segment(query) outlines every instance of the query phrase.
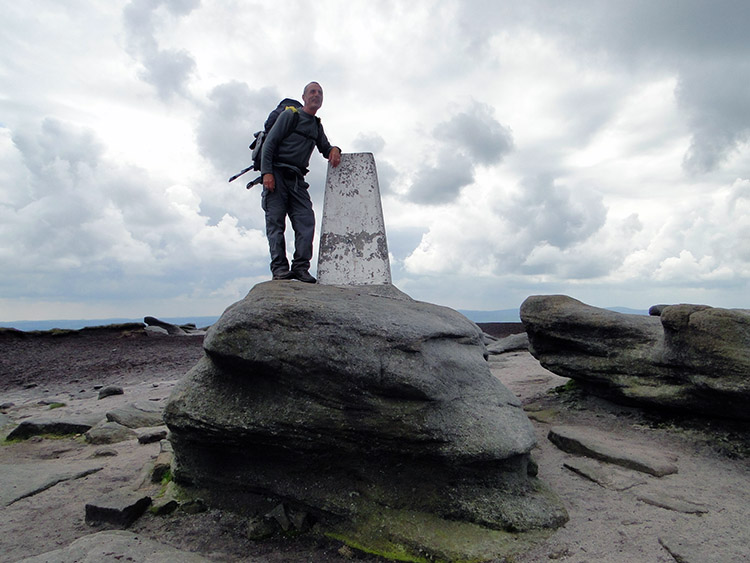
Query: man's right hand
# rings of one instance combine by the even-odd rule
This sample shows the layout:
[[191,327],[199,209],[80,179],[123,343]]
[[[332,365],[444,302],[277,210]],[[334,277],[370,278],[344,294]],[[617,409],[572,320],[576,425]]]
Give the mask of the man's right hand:
[[275,188],[275,181],[273,173],[268,173],[263,175],[263,185],[269,192],[273,192]]

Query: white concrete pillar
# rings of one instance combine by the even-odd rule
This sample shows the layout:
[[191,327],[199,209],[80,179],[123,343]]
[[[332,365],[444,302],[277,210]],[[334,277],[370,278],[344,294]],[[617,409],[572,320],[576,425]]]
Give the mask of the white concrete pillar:
[[386,236],[375,161],[372,153],[343,153],[340,165],[334,168],[329,165],[326,181],[317,271],[318,283],[332,285],[357,285],[392,284]]

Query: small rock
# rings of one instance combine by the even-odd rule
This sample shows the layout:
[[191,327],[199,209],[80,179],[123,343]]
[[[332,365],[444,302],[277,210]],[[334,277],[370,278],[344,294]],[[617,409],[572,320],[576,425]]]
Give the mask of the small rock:
[[173,458],[173,452],[161,452],[157,457],[154,463],[151,480],[155,483],[161,482],[171,469]]
[[525,332],[523,333],[514,334],[498,340],[497,341],[487,345],[487,352],[491,355],[495,355],[518,350],[528,350],[529,342],[528,336]]
[[161,441],[161,440],[165,439],[168,433],[168,429],[164,426],[165,427],[160,427],[148,428],[138,432],[138,442],[141,444],[148,444]]
[[275,520],[279,525],[283,531],[287,531],[293,526],[288,516],[285,508],[283,504],[279,504],[271,511],[264,516],[266,517]]
[[289,514],[289,519],[291,523],[295,529],[301,532],[305,532],[309,530],[312,526],[312,520],[308,512],[302,511],[297,512],[293,512]]
[[662,304],[658,304],[650,307],[648,311],[650,317],[651,316],[661,316],[661,314],[665,308],[669,306],[670,305]]
[[53,405],[58,404],[65,404],[64,399],[57,397],[55,398],[50,398],[42,399],[37,402],[37,404],[45,406]]
[[152,427],[163,425],[162,411],[163,413],[163,406],[144,401],[136,403],[107,412],[106,417],[109,421],[113,421],[133,429],[137,428]]
[[154,317],[148,316],[144,318],[144,322],[147,324],[146,331],[150,328],[160,328],[169,334],[176,335],[182,335],[186,334],[185,330],[177,325],[170,323],[162,321]]
[[259,517],[252,517],[248,519],[246,532],[248,539],[256,541],[266,539],[274,535],[278,528],[274,524],[275,521],[265,518]]
[[151,503],[151,498],[125,489],[120,489],[85,505],[85,520],[88,524],[93,525],[106,523],[122,527],[126,527],[130,525],[142,515]]
[[131,429],[117,423],[108,421],[101,423],[85,432],[84,436],[87,442],[91,444],[111,444],[130,440],[136,438],[136,433]]
[[205,502],[201,499],[193,499],[182,504],[180,508],[186,513],[191,514],[195,514],[207,511],[208,508]]
[[102,388],[99,392],[98,398],[102,399],[106,397],[116,395],[121,395],[125,393],[122,387],[114,385],[109,385]]
[[94,451],[94,453],[89,457],[93,458],[106,457],[113,457],[118,455],[118,451],[113,448],[99,448]]
[[171,499],[159,504],[154,504],[152,511],[155,515],[160,516],[164,516],[172,513],[179,507],[179,503],[175,499]]

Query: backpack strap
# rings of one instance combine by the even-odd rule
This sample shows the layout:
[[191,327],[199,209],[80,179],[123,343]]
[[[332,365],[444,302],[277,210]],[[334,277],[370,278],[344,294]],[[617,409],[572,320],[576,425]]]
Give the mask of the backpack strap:
[[[291,134],[296,132],[296,128],[298,124],[300,117],[298,108],[290,105],[284,108],[289,109],[293,112],[291,124],[284,138],[288,137]],[[300,134],[302,133],[297,133]]]
[[314,136],[306,134],[302,132],[296,130],[297,125],[299,121],[299,110],[295,107],[289,106],[284,109],[290,109],[293,111],[292,124],[286,136],[288,136],[293,133],[297,134],[315,142],[316,142],[320,134],[321,122],[320,117],[314,116],[317,126],[317,131]]

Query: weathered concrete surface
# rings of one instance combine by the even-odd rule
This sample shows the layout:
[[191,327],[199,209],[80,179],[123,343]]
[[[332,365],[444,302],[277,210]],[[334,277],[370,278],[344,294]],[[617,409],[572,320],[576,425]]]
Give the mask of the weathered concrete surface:
[[678,467],[668,455],[642,445],[624,441],[610,434],[600,433],[588,428],[583,428],[568,426],[557,426],[550,429],[548,439],[561,449],[566,452],[589,457],[659,477],[678,472]]
[[138,563],[203,563],[211,560],[194,553],[179,550],[174,548],[126,531],[117,530],[115,531],[105,531],[85,536],[75,541],[66,547],[39,555],[24,559],[20,563],[99,563],[127,561]]
[[325,190],[317,273],[319,283],[335,285],[391,284],[391,275],[386,235],[375,162],[372,153],[343,154],[341,163],[337,168],[329,167]]

